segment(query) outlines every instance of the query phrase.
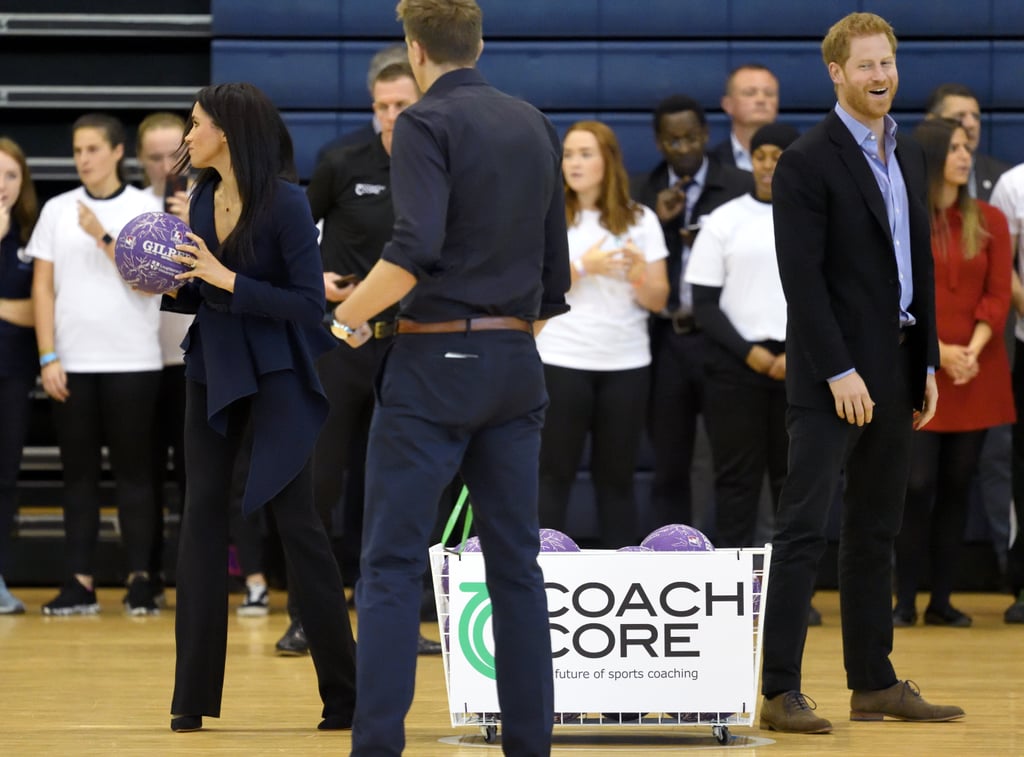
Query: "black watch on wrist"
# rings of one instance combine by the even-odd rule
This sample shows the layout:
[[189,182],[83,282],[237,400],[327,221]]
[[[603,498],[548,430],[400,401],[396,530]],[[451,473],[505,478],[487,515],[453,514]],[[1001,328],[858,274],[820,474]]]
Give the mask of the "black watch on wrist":
[[104,245],[109,245],[114,241],[113,237],[108,233],[105,232],[102,236],[101,240]]

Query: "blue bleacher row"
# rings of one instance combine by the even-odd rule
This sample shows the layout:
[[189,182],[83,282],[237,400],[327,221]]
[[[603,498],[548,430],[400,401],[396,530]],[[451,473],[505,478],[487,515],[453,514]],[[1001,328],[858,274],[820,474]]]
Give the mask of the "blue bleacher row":
[[[736,66],[753,61],[769,66],[779,79],[783,110],[818,110],[832,105],[832,91],[817,41],[788,42],[561,42],[495,42],[487,45],[478,67],[492,84],[543,109],[574,110],[648,110],[664,95],[682,90],[707,106],[718,105],[727,73]],[[360,108],[367,99],[365,79],[368,61],[385,43],[356,41],[213,40],[211,66],[213,81],[251,80],[266,91],[280,108],[315,110]],[[1024,91],[1024,41],[944,42],[908,42],[900,44],[898,55],[900,79],[897,109],[921,110],[935,85],[954,80],[974,89],[984,109],[1021,108]]]
[[[802,37],[821,38],[832,23],[851,11],[869,11],[885,16],[901,39],[913,37],[995,37],[1020,36],[1024,23],[1024,4],[1016,0],[976,0],[966,5],[962,0],[823,0],[628,0],[477,0],[484,14],[485,37],[540,38],[633,37],[685,39],[727,37],[785,38]],[[391,37],[399,33],[395,17],[395,0],[293,0],[260,4],[256,13],[252,0],[211,0],[213,34],[217,37]]]
[[[654,140],[651,114],[584,111],[580,112],[547,113],[562,137],[571,124],[579,120],[596,118],[605,122],[616,132],[628,171],[632,173],[649,170],[662,159]],[[317,153],[324,144],[345,133],[366,125],[370,119],[369,104],[364,111],[336,113],[308,112],[286,112],[282,114],[294,141],[297,167],[303,180],[308,180],[314,168]],[[983,118],[983,137],[981,150],[1012,164],[1024,163],[1024,113],[1018,114],[995,114]],[[728,136],[729,122],[724,114],[708,114],[712,146]],[[782,114],[779,120],[791,124],[802,131],[819,121],[823,112]],[[922,112],[917,111],[906,113],[894,113],[902,131],[909,133],[922,120]]]
[[[834,102],[817,42],[727,42],[495,42],[488,45],[479,65],[483,74],[495,85],[545,110],[562,129],[580,118],[598,117],[615,128],[622,142],[627,166],[631,171],[643,170],[658,160],[648,114],[656,102],[669,93],[686,92],[712,110],[717,109],[727,71],[745,62],[757,61],[773,69],[780,81],[781,119],[802,129],[816,122]],[[263,88],[283,111],[295,138],[300,175],[309,178],[318,147],[368,119],[369,101],[365,80],[368,62],[384,41],[217,40],[213,43],[211,69],[213,82],[248,80]],[[981,150],[1012,164],[1024,162],[1024,98],[1024,42],[915,42],[899,45],[900,84],[896,116],[908,130],[919,120],[931,90],[949,80],[967,84],[976,92],[986,113]],[[712,144],[726,136],[728,127],[724,114],[711,113]],[[987,112],[994,108],[1012,112]]]

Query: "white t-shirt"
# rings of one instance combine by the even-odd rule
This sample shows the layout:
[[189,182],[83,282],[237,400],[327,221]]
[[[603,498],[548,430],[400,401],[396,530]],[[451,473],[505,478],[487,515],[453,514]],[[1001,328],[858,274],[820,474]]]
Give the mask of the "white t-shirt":
[[[1020,254],[1024,240],[1024,163],[1003,173],[998,180],[990,198],[990,203],[1003,212],[1008,222],[1010,234],[1017,238],[1017,249],[1013,251],[1017,256],[1018,273],[1024,279],[1024,255]],[[1024,317],[1017,316],[1015,327],[1015,335],[1018,340],[1024,341]]]
[[94,212],[108,234],[115,237],[127,222],[142,213],[162,209],[151,194],[127,185],[122,192],[112,198],[100,200],[89,197],[83,186],[59,195],[45,204],[27,247],[27,253],[32,257],[53,263],[55,299],[55,350],[67,373],[129,372],[158,370],[162,367],[158,335],[160,298],[135,292],[121,279],[113,263],[78,223],[78,201],[82,202]]
[[[549,321],[537,339],[537,348],[544,363],[571,369],[605,371],[634,369],[647,366],[651,362],[648,332],[648,311],[636,302],[632,284],[625,280],[601,275],[588,274],[577,279],[565,296],[571,311]],[[630,238],[649,262],[667,258],[667,251],[661,226],[654,211],[642,206],[642,218],[624,234],[617,236],[601,225],[599,211],[582,211],[577,223],[568,229],[569,261],[577,260],[603,237],[607,237],[602,249],[619,249]]]
[[691,284],[722,288],[720,307],[740,335],[750,343],[766,340],[784,341],[787,321],[786,301],[779,274],[775,250],[772,206],[747,194],[732,200],[715,209],[705,220],[691,252],[684,279]]
[[[194,315],[164,311],[160,311],[159,339],[163,366],[184,365],[184,353],[180,346],[187,331],[194,319]],[[156,194],[152,186],[143,189],[159,203],[161,210],[164,206],[164,196]]]

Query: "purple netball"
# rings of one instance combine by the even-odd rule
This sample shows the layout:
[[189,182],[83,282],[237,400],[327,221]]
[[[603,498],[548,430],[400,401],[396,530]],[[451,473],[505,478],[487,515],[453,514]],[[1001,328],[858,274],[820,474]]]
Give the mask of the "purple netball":
[[659,528],[652,532],[641,542],[641,546],[657,551],[713,551],[714,547],[708,538],[700,531],[694,527],[683,524],[670,524]]
[[150,294],[162,294],[179,288],[183,282],[175,279],[175,275],[188,271],[188,267],[171,259],[171,255],[179,254],[174,245],[190,242],[185,235],[191,230],[185,222],[173,215],[163,212],[147,212],[136,217],[126,224],[118,235],[115,246],[115,265],[123,280],[132,287]]
[[581,552],[579,546],[567,535],[555,529],[543,528],[539,530],[540,548],[540,552]]

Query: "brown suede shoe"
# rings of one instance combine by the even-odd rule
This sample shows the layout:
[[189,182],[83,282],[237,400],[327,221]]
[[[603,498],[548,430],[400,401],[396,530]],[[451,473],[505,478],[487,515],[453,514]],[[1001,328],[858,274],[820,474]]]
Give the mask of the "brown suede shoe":
[[830,721],[815,715],[816,704],[812,699],[808,705],[808,697],[797,691],[787,691],[770,699],[766,697],[763,700],[760,715],[760,728],[782,732],[813,734],[829,733],[833,729]]
[[854,691],[851,696],[851,704],[850,719],[854,721],[879,721],[888,718],[907,721],[930,722],[939,722],[955,720],[964,717],[964,710],[958,706],[930,704],[921,697],[919,687],[913,682],[908,680],[898,682],[889,688],[873,691]]

